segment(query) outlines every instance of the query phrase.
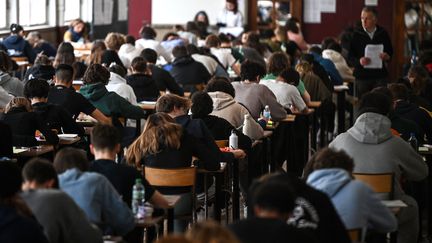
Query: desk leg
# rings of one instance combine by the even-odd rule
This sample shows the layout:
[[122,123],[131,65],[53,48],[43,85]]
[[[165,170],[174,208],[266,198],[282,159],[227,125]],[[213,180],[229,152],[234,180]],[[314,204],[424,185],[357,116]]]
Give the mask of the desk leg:
[[338,134],[345,132],[345,109],[346,111],[345,104],[345,92],[347,91],[340,91],[338,92],[337,93],[337,102],[338,120]]
[[221,208],[222,192],[222,184],[223,174],[221,173],[216,173],[215,176],[215,195],[214,214],[214,219],[219,222],[221,221]]
[[239,171],[238,162],[239,161],[235,160],[233,161],[232,162],[232,188],[233,192],[232,194],[232,198],[233,206],[232,204],[233,216],[233,221],[238,220],[240,217],[240,204],[239,200],[240,196],[239,187]]
[[167,225],[167,229],[168,233],[169,233],[173,232],[174,226],[174,208],[169,208],[167,214],[168,212]]

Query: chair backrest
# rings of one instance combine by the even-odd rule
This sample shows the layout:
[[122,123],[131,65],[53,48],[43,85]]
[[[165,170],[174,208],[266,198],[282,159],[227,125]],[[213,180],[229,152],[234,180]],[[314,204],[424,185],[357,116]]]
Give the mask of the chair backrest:
[[393,199],[394,177],[394,173],[353,173],[353,175],[356,179],[361,181],[367,184],[377,193],[383,194],[384,195],[388,195],[386,199]]
[[227,141],[229,140],[215,140],[216,143],[219,148],[223,148],[228,147],[229,142]]
[[143,172],[144,176],[151,185],[158,187],[195,187],[196,169],[195,167],[191,167],[174,169],[164,169],[148,167],[144,167]]
[[362,235],[362,231],[359,227],[358,229],[348,229],[347,231],[349,236],[351,240],[351,242],[361,242]]

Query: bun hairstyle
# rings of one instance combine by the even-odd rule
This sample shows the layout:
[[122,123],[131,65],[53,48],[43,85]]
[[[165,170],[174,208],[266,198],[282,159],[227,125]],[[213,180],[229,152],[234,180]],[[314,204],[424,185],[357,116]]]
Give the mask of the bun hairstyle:
[[11,24],[10,29],[11,32],[15,34],[17,34],[22,31],[24,30],[22,26],[18,24]]

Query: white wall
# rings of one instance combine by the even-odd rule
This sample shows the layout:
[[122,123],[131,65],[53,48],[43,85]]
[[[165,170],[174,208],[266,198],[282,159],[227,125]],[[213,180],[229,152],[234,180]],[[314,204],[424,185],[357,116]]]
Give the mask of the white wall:
[[[199,11],[204,10],[209,17],[210,25],[216,25],[216,20],[217,14],[223,9],[225,4],[225,0],[152,0],[152,24],[160,25],[184,24],[188,21],[192,21],[195,15]],[[243,14],[245,22],[246,20],[246,0],[238,0],[240,12]]]

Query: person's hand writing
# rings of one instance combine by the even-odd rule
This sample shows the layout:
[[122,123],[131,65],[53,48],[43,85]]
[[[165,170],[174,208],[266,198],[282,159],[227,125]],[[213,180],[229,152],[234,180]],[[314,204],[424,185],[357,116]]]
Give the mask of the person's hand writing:
[[233,154],[236,159],[241,159],[245,158],[246,154],[243,150],[239,149],[233,149],[229,152],[233,153]]
[[360,58],[360,64],[363,66],[370,64],[370,60],[371,62],[370,58],[365,57],[361,57],[363,58]]
[[384,52],[380,54],[380,58],[384,61],[388,61],[390,58],[390,56],[386,53]]

